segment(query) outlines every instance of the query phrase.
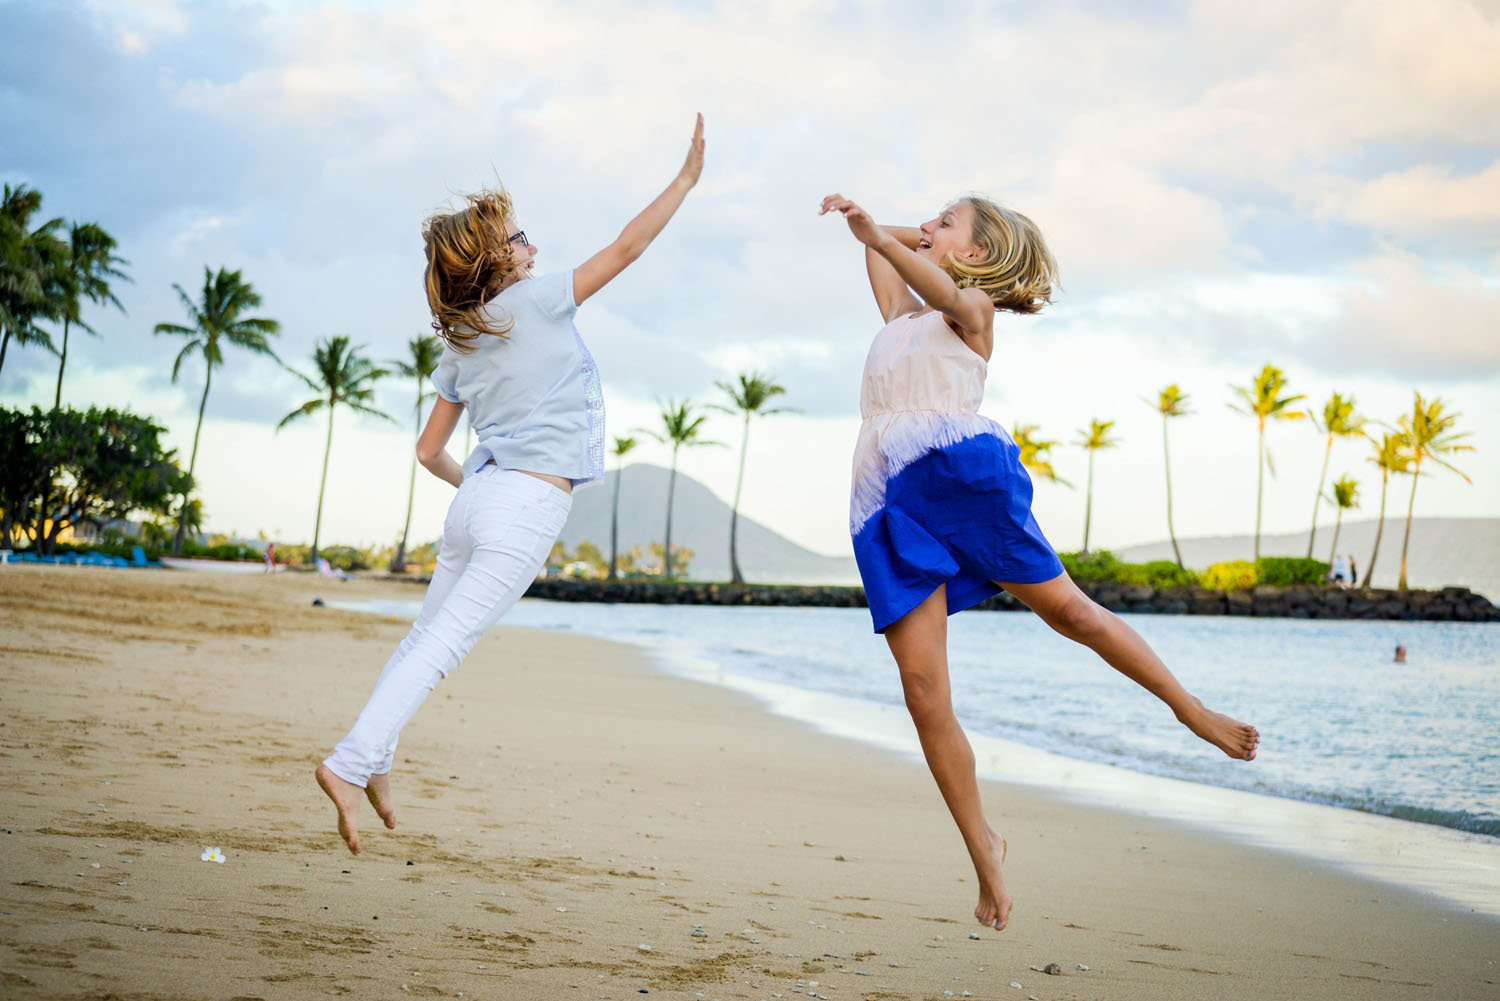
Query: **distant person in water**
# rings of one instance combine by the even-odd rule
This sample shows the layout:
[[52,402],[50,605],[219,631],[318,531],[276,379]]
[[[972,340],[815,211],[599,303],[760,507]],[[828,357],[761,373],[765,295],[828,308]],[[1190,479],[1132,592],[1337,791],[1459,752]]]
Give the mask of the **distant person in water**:
[[884,634],[899,670],[905,698],[927,762],[968,849],[978,878],[977,920],[988,927],[1004,928],[1013,906],[1002,871],[1007,842],[988,825],[982,811],[973,753],[952,709],[946,646],[947,617],[1005,589],[1026,604],[1056,631],[1095,650],[1107,663],[1160,698],[1191,731],[1235,759],[1254,759],[1259,738],[1255,728],[1207,708],[1182,686],[1152,649],[1122,619],[1094,603],[1071,581],[1031,512],[1032,485],[1015,444],[1002,427],[978,414],[994,343],[996,313],[1032,314],[1050,301],[1057,268],[1037,226],[1024,216],[976,195],[957,199],[920,227],[880,226],[855,202],[836,194],[823,199],[820,214],[839,212],[864,248],[869,280],[884,323],[866,359],[861,395],[862,425],[854,453],[851,516],[853,543],[875,630]]
[[[396,827],[389,779],[400,731],[432,690],[459,663],[483,633],[511,608],[537,575],[566,521],[574,487],[603,476],[605,431],[602,393],[595,364],[573,324],[575,310],[633,263],[669,222],[699,178],[704,160],[703,118],[699,115],[684,164],[666,189],[630,222],[614,241],[576,268],[532,277],[537,248],[520,227],[509,195],[502,190],[470,196],[464,209],[431,217],[423,228],[426,257],[425,288],[435,330],[447,345],[432,380],[439,396],[417,444],[418,459],[429,471],[458,489],[446,517],[438,560],[418,618],[381,673],[369,700],[349,733],[316,770],[316,780],[336,807],[339,833],[352,853],[360,852],[357,816],[361,799],[368,799],[387,828]],[[444,448],[466,411],[478,445],[460,467]]]
[[1399,644],[1395,647],[1393,663],[1403,664],[1407,662],[1407,652],[1404,645]]

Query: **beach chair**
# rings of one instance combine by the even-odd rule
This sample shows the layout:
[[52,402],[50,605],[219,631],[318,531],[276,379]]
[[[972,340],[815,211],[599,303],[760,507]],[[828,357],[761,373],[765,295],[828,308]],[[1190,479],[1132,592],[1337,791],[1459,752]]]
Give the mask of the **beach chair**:
[[125,564],[122,560],[122,565],[126,565],[139,568],[161,568],[162,564],[158,561],[148,560],[144,549],[140,546],[134,546],[132,549],[132,560],[129,564]]

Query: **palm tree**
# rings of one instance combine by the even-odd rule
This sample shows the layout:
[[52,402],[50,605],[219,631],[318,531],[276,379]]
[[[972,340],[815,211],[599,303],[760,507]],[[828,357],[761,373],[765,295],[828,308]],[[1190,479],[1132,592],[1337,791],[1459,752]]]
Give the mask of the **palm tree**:
[[31,218],[42,206],[42,193],[22,185],[14,187],[5,184],[0,202],[0,370],[11,339],[23,347],[35,344],[56,353],[50,334],[36,324],[41,320],[56,320],[62,313],[58,278],[66,259],[67,244],[57,236],[64,220],[55,217],[32,229]]
[[1291,409],[1293,404],[1305,398],[1302,394],[1284,397],[1280,396],[1286,381],[1283,371],[1267,363],[1248,387],[1230,386],[1245,401],[1245,408],[1230,403],[1231,410],[1256,416],[1258,424],[1257,496],[1256,524],[1254,542],[1254,558],[1258,560],[1261,529],[1264,473],[1267,468],[1275,476],[1274,464],[1265,444],[1265,429],[1267,420],[1297,420],[1307,416],[1306,412]]
[[1306,557],[1311,558],[1315,537],[1319,502],[1323,497],[1323,489],[1331,455],[1331,450],[1335,437],[1366,436],[1363,427],[1367,422],[1365,418],[1355,412],[1355,400],[1352,395],[1346,399],[1335,391],[1325,405],[1321,424],[1316,416],[1310,414],[1314,427],[1321,433],[1326,434],[1325,457],[1318,485]]
[[[223,347],[225,343],[277,359],[266,338],[279,333],[279,323],[271,319],[241,315],[262,305],[261,297],[237,270],[230,271],[222,267],[215,273],[206,266],[200,302],[194,302],[179,284],[173,285],[191,321],[193,326],[159,323],[153,333],[180,335],[190,339],[174,360],[171,379],[175,384],[185,357],[196,351],[203,355],[206,366],[205,384],[197,417],[188,473],[191,484],[213,369],[223,363]],[[174,556],[181,552],[187,497],[185,493],[173,545]]]
[[692,411],[693,405],[691,400],[674,401],[669,399],[662,407],[663,434],[641,428],[641,432],[665,444],[670,443],[672,447],[672,454],[667,506],[664,552],[664,578],[671,578],[671,539],[672,517],[678,454],[681,447],[687,446],[692,447],[724,444],[700,437],[703,423],[708,419],[705,415],[694,415]]
[[297,418],[308,416],[325,407],[330,411],[313,540],[310,559],[315,565],[318,561],[321,518],[332,437],[334,409],[341,403],[358,412],[394,421],[389,415],[368,405],[374,394],[373,383],[388,374],[387,370],[378,367],[371,361],[359,355],[359,347],[351,347],[350,338],[341,335],[329,338],[316,345],[313,358],[318,378],[314,379],[294,370],[290,370],[312,389],[320,394],[286,415],[276,426],[278,431]]
[[1115,423],[1114,421],[1101,421],[1095,418],[1087,431],[1081,429],[1077,432],[1080,436],[1079,445],[1088,452],[1088,477],[1086,491],[1086,510],[1082,554],[1088,553],[1091,519],[1092,488],[1095,452],[1101,449],[1117,447],[1120,439],[1109,437],[1109,431]]
[[1463,451],[1474,451],[1474,446],[1459,442],[1470,433],[1452,431],[1461,413],[1444,414],[1441,398],[1435,398],[1428,404],[1419,393],[1414,393],[1413,411],[1400,419],[1399,425],[1409,444],[1412,465],[1413,487],[1409,501],[1398,582],[1398,589],[1407,589],[1407,556],[1416,488],[1423,461],[1427,459],[1460,476],[1467,482],[1473,481],[1441,456]]
[[[408,342],[410,362],[398,359],[391,363],[400,375],[415,379],[417,392],[414,408],[415,416],[415,435],[420,438],[422,423],[422,409],[425,402],[433,396],[435,391],[429,389],[429,380],[438,365],[442,348],[441,342],[435,335],[419,335]],[[405,566],[408,537],[413,506],[417,461],[414,447],[411,463],[407,513],[401,538],[389,567],[392,572],[401,572]]]
[[741,585],[744,581],[737,559],[737,523],[748,444],[748,434],[751,417],[755,415],[765,416],[788,412],[793,408],[770,408],[766,406],[772,398],[785,392],[784,388],[769,377],[765,377],[756,372],[738,374],[738,385],[722,382],[715,383],[732,401],[731,405],[710,404],[710,408],[729,414],[742,413],[744,418],[739,468],[732,510],[730,534],[730,560],[732,583]]
[[70,325],[76,325],[91,334],[97,333],[81,319],[81,300],[86,299],[97,304],[111,303],[123,313],[124,308],[112,291],[108,279],[113,278],[129,281],[129,277],[115,266],[130,263],[112,253],[117,244],[113,237],[95,223],[71,223],[63,285],[66,290],[62,302],[63,337],[54,405],[54,409],[60,408],[60,399],[67,354]]
[[634,437],[618,436],[614,440],[614,447],[612,454],[618,459],[613,495],[611,521],[611,547],[609,567],[607,578],[613,580],[618,578],[618,504],[623,474],[623,459],[638,443]]
[[1170,418],[1188,415],[1193,412],[1186,407],[1190,395],[1181,392],[1177,384],[1171,384],[1159,391],[1157,400],[1153,403],[1149,398],[1145,401],[1160,413],[1162,418],[1163,450],[1166,481],[1167,518],[1169,533],[1177,565],[1183,569],[1183,562],[1173,526],[1169,452],[1168,443],[1167,423]]
[[1393,434],[1388,432],[1382,435],[1381,442],[1375,448],[1375,456],[1366,460],[1377,465],[1381,472],[1382,482],[1380,508],[1376,537],[1363,582],[1363,587],[1370,587],[1383,533],[1388,481],[1390,473],[1404,474],[1408,472],[1412,460],[1409,450],[1410,444],[1405,435],[1399,432]]
[[1334,562],[1341,528],[1342,513],[1345,510],[1359,507],[1358,484],[1349,475],[1343,475],[1333,483],[1333,494],[1331,499],[1337,510],[1335,531],[1330,552],[1330,566]]
[[1071,484],[1059,477],[1051,463],[1046,457],[1052,448],[1060,443],[1055,440],[1045,440],[1034,437],[1040,426],[1033,424],[1022,425],[1014,424],[1011,435],[1020,452],[1019,461],[1033,475],[1041,479],[1067,486],[1071,488]]

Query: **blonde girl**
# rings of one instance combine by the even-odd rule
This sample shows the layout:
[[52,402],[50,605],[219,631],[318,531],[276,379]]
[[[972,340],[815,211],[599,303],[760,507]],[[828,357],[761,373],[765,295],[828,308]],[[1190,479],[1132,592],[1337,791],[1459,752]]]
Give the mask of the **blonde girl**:
[[[634,262],[668,223],[700,176],[704,159],[703,118],[699,114],[685,163],[667,188],[625,227],[617,239],[573,270],[532,276],[538,249],[520,227],[509,195],[502,190],[471,196],[463,210],[432,216],[422,228],[427,260],[424,284],[435,330],[447,346],[432,380],[439,396],[417,444],[418,460],[434,475],[458,488],[445,520],[439,559],[417,620],[386,665],[353,728],[316,770],[316,780],[336,807],[339,832],[352,854],[361,852],[357,818],[360,801],[367,798],[387,828],[396,827],[389,777],[400,731],[434,687],[461,661],[481,635],[515,603],[536,575],[568,518],[573,487],[603,476],[604,413],[597,369],[572,320],[576,309]],[[478,441],[461,467],[446,453],[445,446],[466,411]]]
[[861,398],[863,422],[852,465],[851,534],[875,629],[884,635],[899,668],[904,695],[927,762],[971,856],[980,886],[975,916],[982,925],[1003,929],[1013,906],[1001,871],[1007,845],[983,817],[972,750],[952,710],[946,650],[946,617],[1006,589],[1061,634],[1091,648],[1110,665],[1160,698],[1191,731],[1233,758],[1252,760],[1260,737],[1255,728],[1208,709],[1185,689],[1131,626],[1084,595],[1069,578],[1031,513],[1032,485],[1004,428],[977,414],[993,349],[995,312],[1037,313],[1051,298],[1057,268],[1037,226],[1027,217],[977,196],[961,197],[919,228],[878,226],[860,206],[836,193],[824,199],[819,213],[840,212],[864,250],[871,287],[886,325],[874,338],[864,369]]

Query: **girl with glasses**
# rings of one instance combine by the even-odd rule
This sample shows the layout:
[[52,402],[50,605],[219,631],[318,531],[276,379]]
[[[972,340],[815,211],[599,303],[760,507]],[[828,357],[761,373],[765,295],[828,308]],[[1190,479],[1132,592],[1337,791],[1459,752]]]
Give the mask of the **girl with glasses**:
[[[361,799],[368,799],[387,828],[396,827],[389,780],[399,732],[428,695],[527,588],[541,568],[567,518],[573,488],[603,476],[605,416],[597,369],[572,320],[576,309],[633,263],[668,223],[698,180],[704,163],[704,122],[698,115],[686,160],[668,187],[625,227],[617,239],[573,270],[532,276],[537,250],[518,226],[511,198],[503,189],[469,196],[463,210],[431,216],[422,229],[426,255],[425,288],[435,330],[446,348],[432,380],[439,396],[417,444],[418,459],[429,471],[458,489],[446,516],[439,558],[418,619],[385,666],[368,701],[350,732],[316,770],[316,781],[336,806],[339,833],[353,854],[360,852],[357,816]],[[478,441],[461,467],[444,449],[465,411]]]
[[972,750],[952,710],[946,650],[946,617],[1006,589],[1056,631],[1095,650],[1107,663],[1161,699],[1192,732],[1236,759],[1254,759],[1259,738],[1255,728],[1208,709],[1190,694],[1129,624],[1091,601],[1070,579],[1031,513],[1032,485],[1013,441],[1000,426],[978,414],[994,340],[995,312],[1035,314],[1051,299],[1057,268],[1037,226],[1025,216],[976,196],[960,198],[919,228],[878,226],[862,208],[837,193],[824,199],[819,213],[840,212],[864,250],[871,286],[886,326],[877,334],[867,357],[861,393],[862,426],[854,457],[850,520],[854,547],[875,630],[884,634],[898,667],[906,701],[927,762],[968,849],[979,881],[978,922],[1003,929],[1013,906],[1001,871],[1007,844],[983,818]]

